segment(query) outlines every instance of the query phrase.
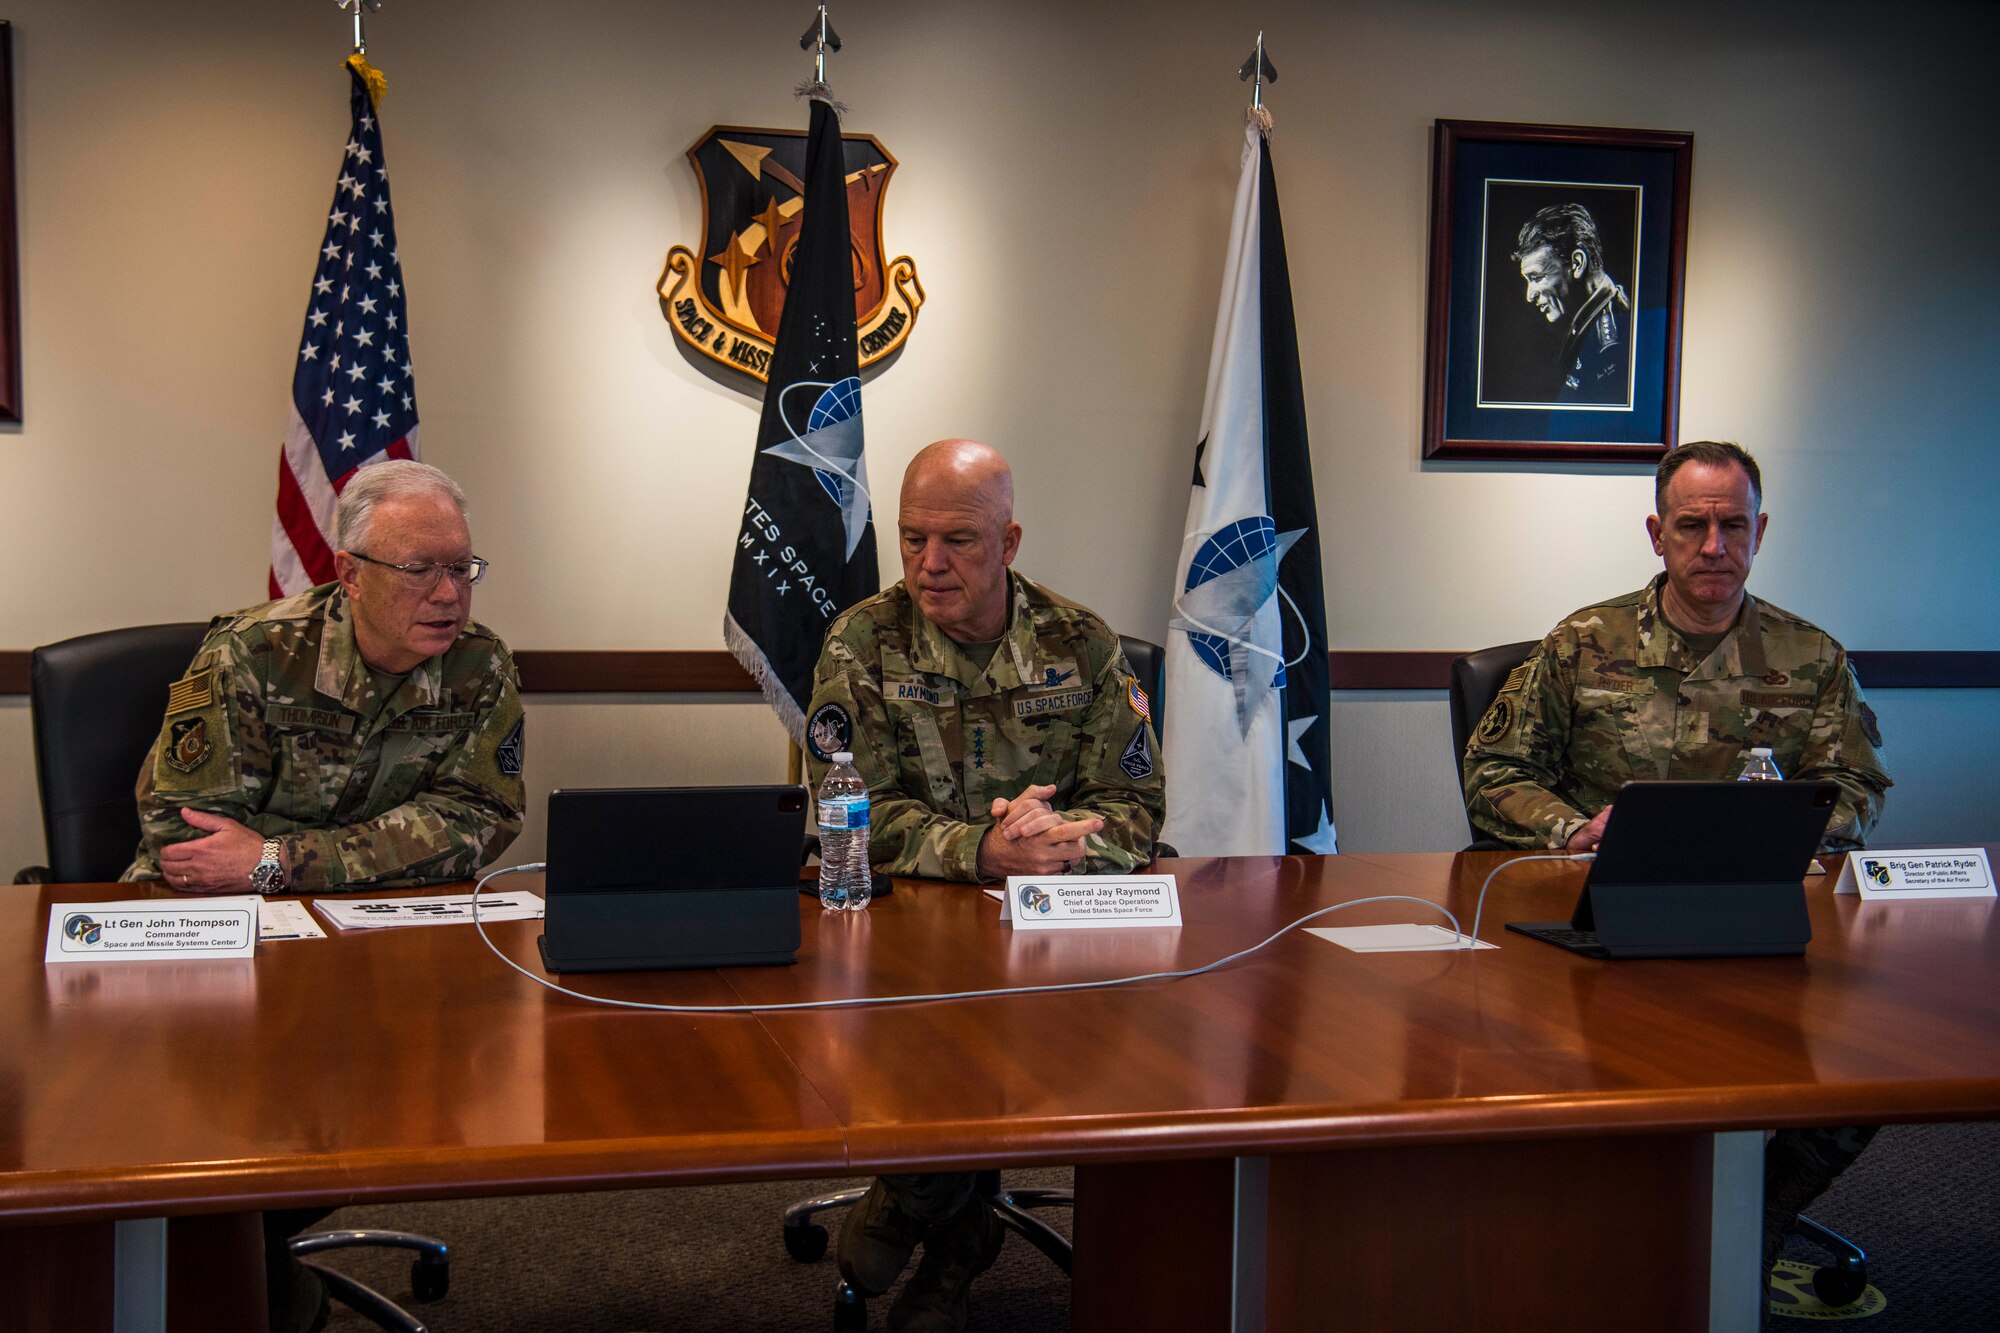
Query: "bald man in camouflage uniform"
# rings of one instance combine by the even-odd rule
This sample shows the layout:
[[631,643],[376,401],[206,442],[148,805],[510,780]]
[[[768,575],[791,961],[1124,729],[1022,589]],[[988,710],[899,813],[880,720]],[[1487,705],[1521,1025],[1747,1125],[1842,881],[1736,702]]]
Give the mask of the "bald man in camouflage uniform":
[[[1131,674],[1115,635],[1097,615],[1008,570],[1019,546],[1010,472],[997,451],[971,441],[948,440],[921,450],[905,475],[898,520],[904,580],[835,619],[823,644],[807,726],[808,764],[817,787],[834,752],[849,750],[871,793],[871,862],[889,873],[988,882],[1012,874],[1128,872],[1150,861],[1164,813],[1164,788],[1148,699]],[[968,1173],[881,1178],[847,1217],[838,1251],[842,1274],[871,1296],[889,1289],[921,1241],[924,1259],[888,1314],[891,1333],[945,1333],[964,1328],[970,1282],[996,1258],[1004,1232]]]
[[[485,567],[471,552],[462,491],[441,472],[419,462],[397,461],[364,467],[348,485],[336,509],[336,582],[215,619],[185,676],[170,688],[162,728],[136,782],[143,839],[126,880],[163,880],[173,889],[194,893],[313,892],[384,888],[464,880],[495,860],[520,832],[523,820],[523,715],[513,660],[498,636],[469,619],[471,589]],[[284,1241],[331,1210],[272,1211],[264,1215],[270,1328],[276,1333],[313,1328],[325,1320],[326,1298],[319,1279],[291,1258]]]
[[[1564,620],[1508,678],[1467,745],[1462,767],[1467,807],[1477,827],[1508,847],[1595,849],[1620,786],[1631,780],[1734,779],[1750,747],[1767,746],[1786,779],[1831,781],[1841,789],[1822,847],[1836,852],[1859,848],[1879,817],[1891,782],[1880,759],[1880,728],[1841,645],[1807,621],[1748,595],[1743,587],[1768,522],[1761,510],[1761,475],[1754,458],[1734,444],[1702,441],[1668,452],[1656,473],[1656,511],[1646,526],[1666,569],[1641,591],[1581,610]],[[1764,1260],[1768,1271],[1797,1215],[1867,1146],[1875,1127],[1780,1129],[1767,1149]]]

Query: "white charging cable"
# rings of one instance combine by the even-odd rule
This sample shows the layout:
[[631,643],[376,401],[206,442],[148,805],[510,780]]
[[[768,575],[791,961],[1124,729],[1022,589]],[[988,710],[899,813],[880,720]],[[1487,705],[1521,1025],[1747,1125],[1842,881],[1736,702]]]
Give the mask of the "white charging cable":
[[1514,858],[1496,865],[1483,882],[1476,901],[1471,947],[1476,947],[1484,900],[1487,890],[1494,878],[1504,870],[1517,866],[1540,861],[1573,862],[1594,862],[1597,853],[1591,852],[1577,853],[1547,854]]
[[[676,1013],[743,1013],[840,1008],[1103,989],[1143,982],[1181,979],[1202,975],[1252,955],[1305,924],[1329,913],[1371,903],[1398,901],[1414,903],[1445,915],[1461,941],[1465,938],[1454,915],[1441,904],[1408,895],[1378,895],[1336,904],[1313,912],[1290,923],[1257,944],[1196,968],[1140,974],[1112,979],[945,993],[858,997],[777,1003],[720,1005],[677,1005],[615,999],[587,994],[557,984],[539,976],[503,953],[491,940],[479,915],[479,897],[487,882],[504,875],[544,870],[546,863],[530,863],[490,871],[477,882],[471,900],[475,927],[488,948],[506,965],[547,990],[589,1002],[613,1007]],[[1546,857],[1525,859],[1571,859]]]

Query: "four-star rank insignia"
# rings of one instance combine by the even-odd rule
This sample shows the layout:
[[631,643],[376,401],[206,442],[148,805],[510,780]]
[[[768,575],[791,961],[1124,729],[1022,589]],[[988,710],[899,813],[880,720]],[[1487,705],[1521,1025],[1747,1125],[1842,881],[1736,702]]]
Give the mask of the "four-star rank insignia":
[[[766,382],[802,222],[806,145],[805,132],[715,125],[687,151],[703,195],[703,233],[698,250],[672,246],[657,288],[664,314],[676,334],[692,348],[731,369]],[[872,135],[843,135],[854,277],[858,363],[863,369],[896,351],[908,336],[925,296],[913,261],[907,255],[886,261],[881,236],[885,192],[898,164]]]

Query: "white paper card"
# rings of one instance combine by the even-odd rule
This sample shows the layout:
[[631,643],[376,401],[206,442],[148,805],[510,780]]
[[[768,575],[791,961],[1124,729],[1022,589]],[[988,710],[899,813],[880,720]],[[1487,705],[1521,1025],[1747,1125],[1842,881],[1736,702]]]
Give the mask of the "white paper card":
[[1001,919],[1021,929],[1177,927],[1183,924],[1174,875],[1110,876],[1010,876],[1001,903]]
[[260,898],[254,895],[179,900],[142,900],[52,905],[45,962],[108,962],[132,959],[253,957],[257,942]]
[[326,938],[326,933],[312,917],[303,901],[288,900],[266,900],[262,905],[259,918],[259,937],[261,941]]
[[1351,927],[1307,927],[1306,932],[1355,952],[1429,951],[1499,948],[1496,944],[1464,938],[1448,928],[1432,924],[1402,923]]
[[1859,893],[1864,900],[1881,901],[1932,898],[1996,897],[1995,881],[1984,847],[1877,852],[1861,851],[1849,853],[1835,893]]
[[[313,898],[313,907],[336,927],[345,930],[409,926],[459,924],[473,922],[472,894],[460,894],[384,899]],[[536,893],[516,892],[480,895],[478,917],[483,922],[543,919],[544,901]]]

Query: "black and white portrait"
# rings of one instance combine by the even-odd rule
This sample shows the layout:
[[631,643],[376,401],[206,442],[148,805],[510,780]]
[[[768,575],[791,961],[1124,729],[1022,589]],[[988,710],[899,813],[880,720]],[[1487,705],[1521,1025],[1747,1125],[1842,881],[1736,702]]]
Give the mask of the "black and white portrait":
[[1629,411],[1633,405],[1636,323],[1639,222],[1643,200],[1639,187],[1525,180],[1487,179],[1480,302],[1477,403],[1482,407],[1536,406],[1561,409]]

